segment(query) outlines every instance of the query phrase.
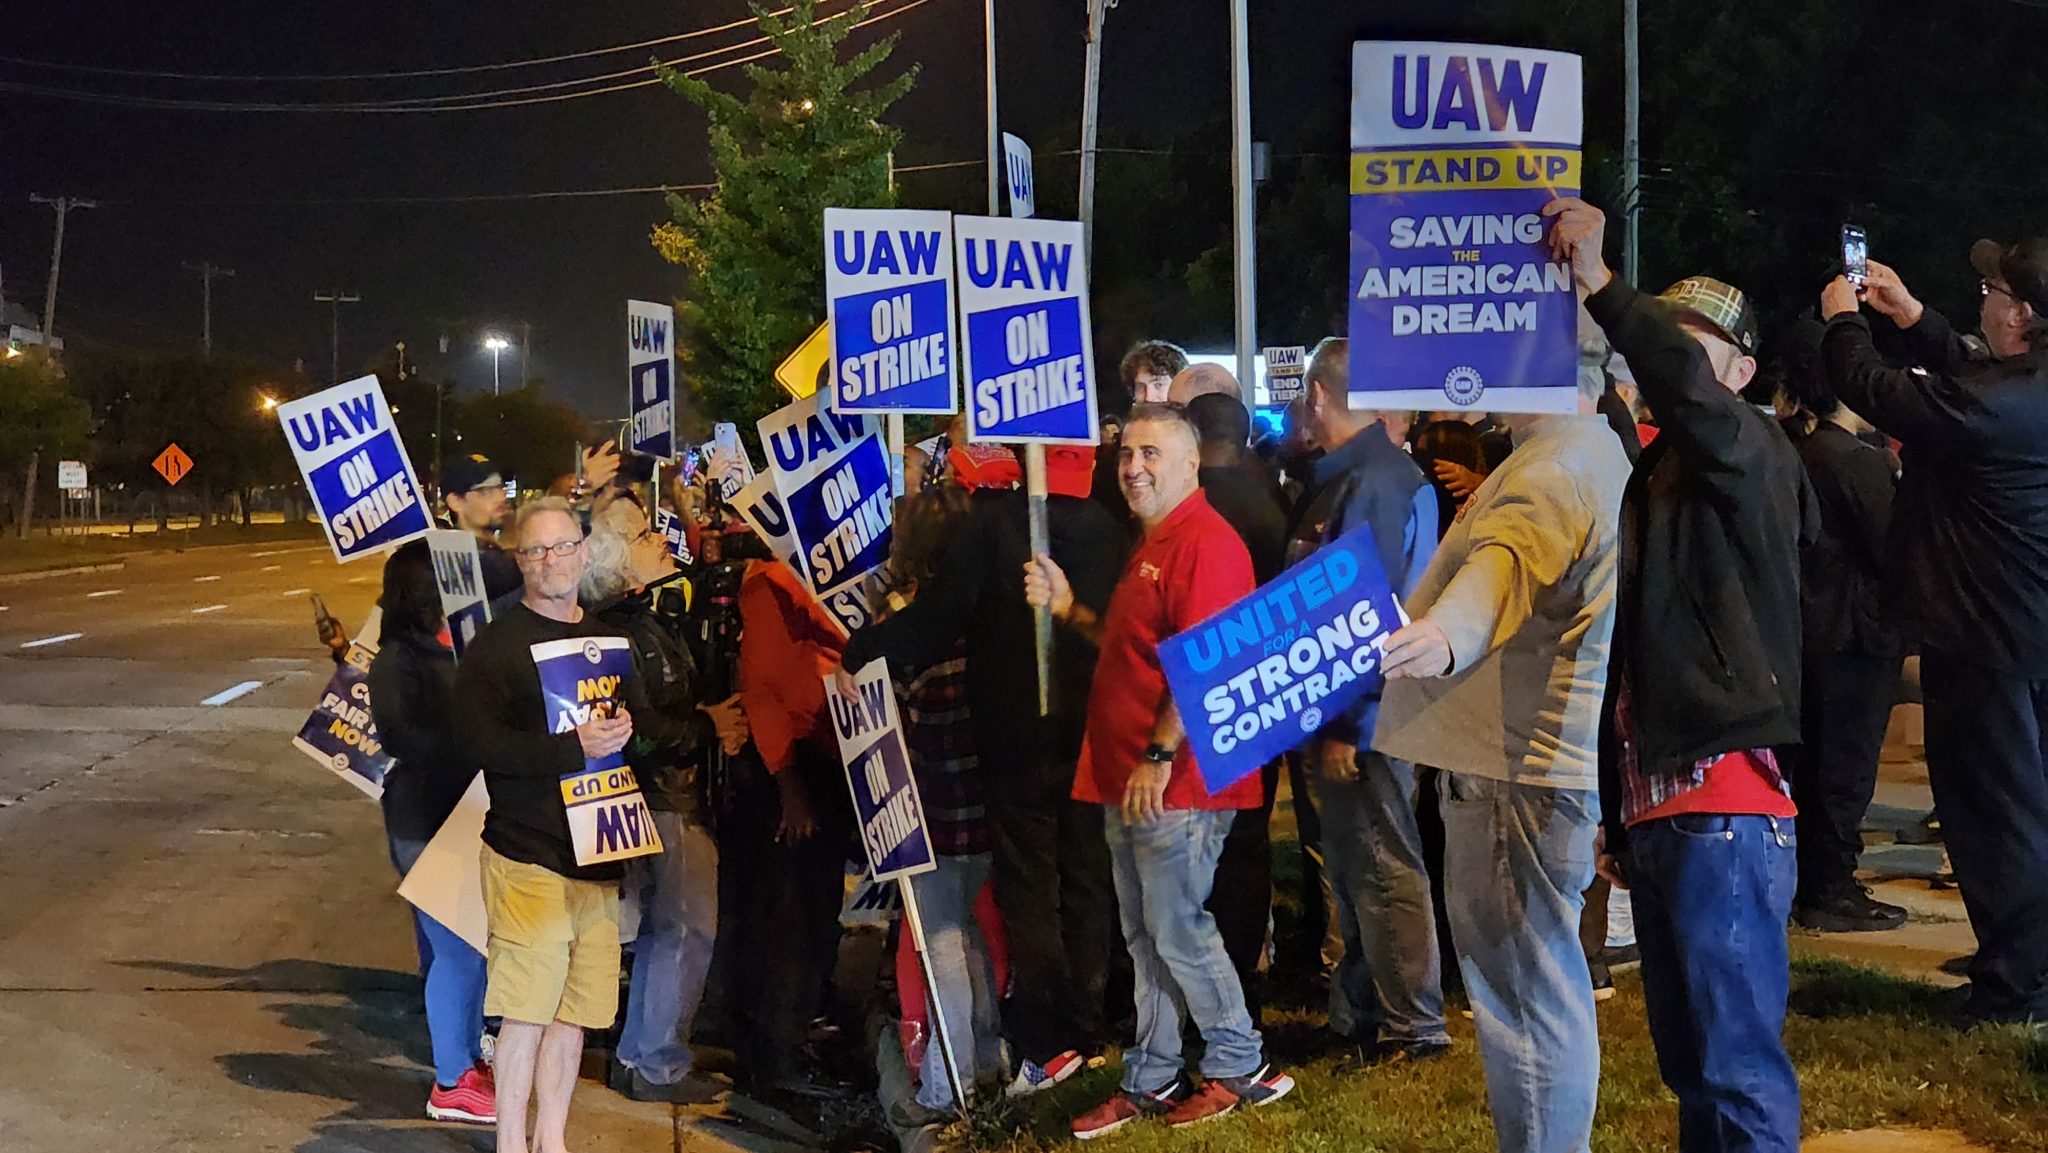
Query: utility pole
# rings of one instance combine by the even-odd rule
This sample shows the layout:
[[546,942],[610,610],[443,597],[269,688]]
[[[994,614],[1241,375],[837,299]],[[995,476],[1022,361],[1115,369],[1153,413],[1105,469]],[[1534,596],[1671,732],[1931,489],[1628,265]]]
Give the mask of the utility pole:
[[1248,53],[1248,27],[1247,0],[1231,0],[1232,181],[1234,194],[1233,235],[1235,294],[1235,329],[1237,374],[1247,408],[1255,407],[1257,355],[1255,301],[1255,186],[1253,178]]
[[46,348],[49,347],[55,335],[55,313],[67,215],[71,209],[89,209],[98,207],[96,201],[81,198],[53,197],[31,194],[30,199],[32,203],[51,205],[56,213],[52,260],[46,290],[41,326]]
[[1638,33],[1638,0],[1625,0],[1624,53],[1626,94],[1625,100],[1623,278],[1631,284],[1640,283],[1639,227],[1641,202],[1640,72]]
[[1000,207],[1002,150],[998,122],[997,77],[997,61],[995,35],[995,0],[984,0],[985,32],[987,188],[989,216],[998,216]]
[[186,263],[183,267],[200,275],[203,287],[203,314],[202,343],[205,356],[210,359],[212,349],[211,304],[211,285],[216,277],[232,278],[235,274],[234,270],[215,266],[208,262],[197,264]]
[[1117,0],[1089,0],[1086,45],[1079,171],[1078,214],[1084,230],[1084,253],[1091,263],[1094,250],[1092,243],[1096,157],[1100,107],[1100,80],[1102,41],[1108,10],[1116,5]]
[[532,323],[521,321],[520,326],[522,332],[521,353],[521,370],[522,386],[524,381],[532,379],[530,360]]
[[343,303],[357,303],[361,301],[360,295],[337,288],[329,292],[316,292],[313,297],[316,302],[330,304],[331,318],[331,368],[330,385],[340,383],[338,365],[339,359],[338,352],[339,306]]

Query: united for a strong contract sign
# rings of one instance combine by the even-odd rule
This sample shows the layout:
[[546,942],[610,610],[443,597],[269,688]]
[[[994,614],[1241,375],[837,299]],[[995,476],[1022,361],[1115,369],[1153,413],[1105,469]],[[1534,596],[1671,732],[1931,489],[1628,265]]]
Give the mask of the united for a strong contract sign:
[[1576,408],[1576,292],[1568,264],[1551,258],[1542,208],[1550,200],[1579,193],[1582,121],[1580,57],[1564,53],[1483,45],[1418,42],[1355,43],[1353,62],[1349,335],[1354,359],[1373,368],[1352,379],[1353,395],[1365,408],[1569,413]]
[[1228,608],[1160,644],[1160,660],[1198,768],[1213,794],[1311,737],[1368,691],[1381,687],[1380,659],[1385,638],[1402,625],[1369,525],[1359,525]]

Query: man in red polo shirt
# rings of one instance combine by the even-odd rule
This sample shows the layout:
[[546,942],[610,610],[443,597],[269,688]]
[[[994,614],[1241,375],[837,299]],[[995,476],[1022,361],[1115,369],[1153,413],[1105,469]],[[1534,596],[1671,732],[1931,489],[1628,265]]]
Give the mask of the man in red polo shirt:
[[[1197,769],[1159,662],[1158,644],[1239,600],[1255,588],[1251,559],[1239,537],[1199,492],[1200,438],[1180,408],[1141,403],[1129,416],[1119,450],[1119,485],[1143,533],[1101,619],[1075,598],[1065,574],[1045,555],[1026,566],[1026,597],[1098,644],[1100,651],[1074,789],[1075,800],[1102,804],[1123,931],[1134,966],[1137,1038],[1126,1054],[1121,1092],[1072,1123],[1077,1138],[1103,1136],[1141,1116],[1160,1115],[1176,1128],[1277,1100],[1295,1087],[1292,1077],[1269,1066],[1213,915],[1206,910],[1218,859],[1237,811],[1261,805],[1261,781],[1253,773],[1212,796]],[[1200,1029],[1205,1045],[1201,1087],[1192,1091],[1182,1077],[1182,1005]]]

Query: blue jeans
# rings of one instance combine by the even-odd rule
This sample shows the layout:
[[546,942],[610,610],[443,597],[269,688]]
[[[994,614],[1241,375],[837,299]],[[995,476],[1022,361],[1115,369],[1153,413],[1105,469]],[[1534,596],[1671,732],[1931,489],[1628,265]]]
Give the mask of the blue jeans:
[[[1005,1073],[999,1010],[992,960],[974,915],[974,904],[991,874],[992,856],[985,854],[936,857],[936,869],[910,877],[922,922],[933,984],[928,993],[940,1008],[961,1081],[971,1086],[979,1076]],[[937,1030],[933,1028],[924,1054],[917,1101],[930,1109],[950,1109],[954,1104]]]
[[1180,1076],[1183,1017],[1192,1016],[1206,1044],[1199,1070],[1206,1079],[1247,1076],[1263,1065],[1261,1036],[1250,1019],[1239,980],[1206,903],[1212,891],[1216,866],[1236,811],[1170,810],[1148,823],[1128,824],[1117,807],[1105,806],[1105,834],[1110,850],[1121,925],[1133,964],[1137,1041],[1124,1055],[1123,1089],[1132,1092],[1156,1091]]
[[[451,1087],[462,1074],[480,1060],[486,973],[486,957],[449,929],[413,907],[415,930],[427,963],[424,997],[437,1084]],[[410,871],[428,842],[390,838],[391,857],[401,876]]]
[[1650,1029],[1663,1080],[1678,1098],[1680,1153],[1795,1153],[1799,1146],[1800,1098],[1795,1073],[1781,1041],[1789,989],[1787,922],[1795,890],[1797,843],[1792,821],[1760,816],[1684,815],[1640,824],[1629,830],[1627,864]]
[[654,1084],[672,1085],[690,1073],[693,1061],[690,1038],[711,961],[718,922],[718,852],[707,830],[673,812],[650,810],[665,851],[629,861],[626,884],[639,892],[641,915],[639,934],[633,944],[634,962],[616,1058]]
[[1446,1039],[1436,923],[1416,812],[1418,779],[1414,765],[1360,748],[1357,780],[1339,783],[1320,776],[1316,783],[1326,867],[1334,892],[1345,949],[1331,981],[1330,1024],[1334,1032],[1369,1043],[1379,1037],[1393,1043]]
[[1453,943],[1472,1007],[1500,1153],[1588,1153],[1597,1099],[1600,1048],[1591,977],[1578,933],[1585,892],[1594,879],[1594,841],[1600,814],[1597,792],[1527,785],[1447,771],[1438,780],[1446,843],[1445,886]]

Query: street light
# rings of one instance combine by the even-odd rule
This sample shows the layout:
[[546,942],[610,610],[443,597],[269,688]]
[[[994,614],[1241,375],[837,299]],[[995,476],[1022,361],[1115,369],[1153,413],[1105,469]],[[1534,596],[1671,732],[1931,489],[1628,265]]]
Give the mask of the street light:
[[278,407],[279,401],[274,396],[267,394],[262,394],[261,399],[260,406],[263,411],[273,411]]
[[493,335],[486,338],[483,345],[493,352],[494,384],[494,396],[499,395],[500,389],[499,364],[502,351],[509,347],[509,341],[500,336]]

